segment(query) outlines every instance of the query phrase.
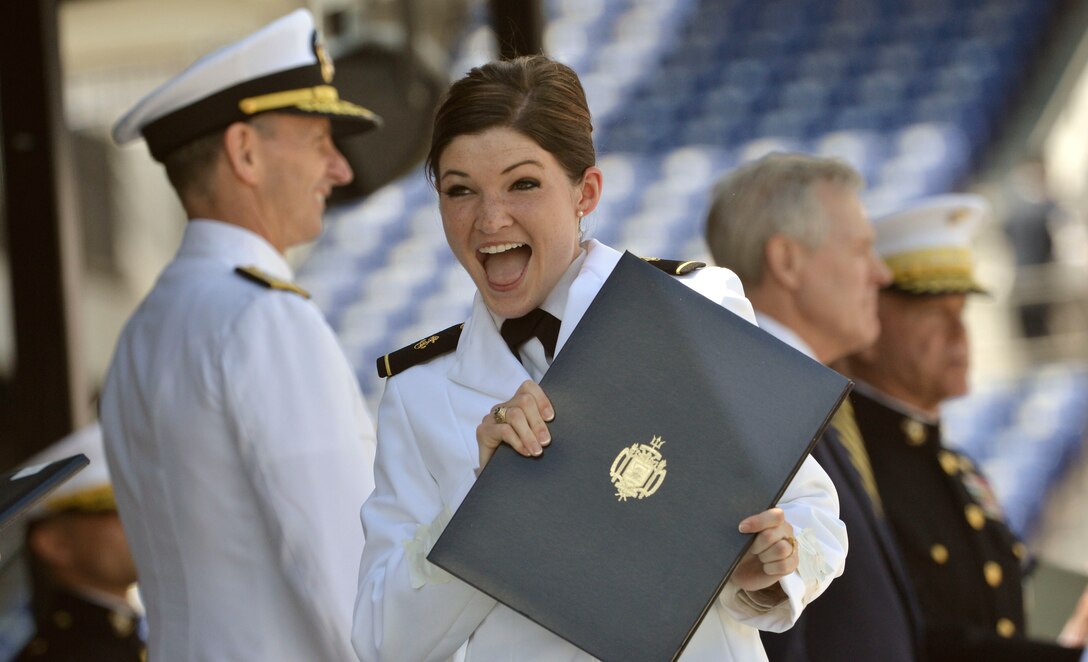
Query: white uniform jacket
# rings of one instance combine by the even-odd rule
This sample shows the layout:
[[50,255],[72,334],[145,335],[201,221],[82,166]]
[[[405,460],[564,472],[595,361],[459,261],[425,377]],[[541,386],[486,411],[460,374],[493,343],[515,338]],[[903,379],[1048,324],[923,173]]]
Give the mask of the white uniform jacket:
[[160,662],[250,660],[297,662],[355,660],[350,638],[358,562],[365,541],[358,521],[360,507],[373,487],[374,432],[354,374],[317,306],[297,293],[269,288],[234,274],[235,266],[254,265],[277,279],[290,280],[291,270],[281,255],[260,237],[236,226],[212,221],[190,220],[180,250],[124,329],[101,398],[101,420],[119,511],[135,558],[149,622],[150,658]]
[[[507,348],[491,315],[477,294],[470,319],[465,324],[455,351],[411,368],[389,379],[379,410],[375,492],[364,506],[362,516],[367,542],[362,559],[353,640],[361,659],[406,662],[447,659],[456,653],[467,661],[592,660],[586,653],[426,561],[425,556],[475,480],[479,460],[475,429],[490,407],[511,397],[529,375]],[[793,624],[804,605],[821,593],[844,566],[846,538],[833,485],[818,464],[809,457],[779,503],[798,533],[807,530],[801,561],[809,571],[805,580],[797,572],[781,580],[790,600],[762,614],[740,599],[735,588],[728,584],[686,648],[682,660],[766,660],[756,628],[780,631]],[[582,267],[570,288],[557,345],[559,351],[620,257],[619,252],[592,240]],[[755,318],[737,277],[726,269],[706,268],[681,277],[682,282],[751,321]],[[526,572],[531,572],[532,558],[525,558]]]

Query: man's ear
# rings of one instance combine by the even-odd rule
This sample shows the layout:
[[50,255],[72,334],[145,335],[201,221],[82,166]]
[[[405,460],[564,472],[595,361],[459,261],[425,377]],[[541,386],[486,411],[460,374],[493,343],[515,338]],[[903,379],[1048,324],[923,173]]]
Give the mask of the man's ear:
[[246,122],[235,122],[228,127],[224,133],[224,152],[229,166],[236,177],[243,182],[250,185],[254,185],[259,182],[261,162],[259,147],[259,136],[256,128]]
[[70,537],[63,521],[59,520],[51,520],[35,524],[27,536],[27,544],[32,552],[45,563],[50,566],[59,567],[65,566],[71,562],[72,552]]
[[782,233],[777,233],[767,241],[764,248],[765,268],[764,278],[772,278],[787,290],[795,290],[800,287],[810,251],[799,241]]

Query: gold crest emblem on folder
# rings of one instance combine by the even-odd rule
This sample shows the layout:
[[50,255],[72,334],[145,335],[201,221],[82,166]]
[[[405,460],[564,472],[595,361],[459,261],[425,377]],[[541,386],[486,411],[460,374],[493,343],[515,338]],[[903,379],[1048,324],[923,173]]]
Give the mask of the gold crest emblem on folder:
[[610,472],[612,484],[617,488],[616,497],[621,501],[625,501],[629,498],[643,499],[652,495],[659,489],[666,476],[666,461],[659,449],[665,442],[658,436],[654,436],[648,445],[636,443],[621,450],[612,464]]

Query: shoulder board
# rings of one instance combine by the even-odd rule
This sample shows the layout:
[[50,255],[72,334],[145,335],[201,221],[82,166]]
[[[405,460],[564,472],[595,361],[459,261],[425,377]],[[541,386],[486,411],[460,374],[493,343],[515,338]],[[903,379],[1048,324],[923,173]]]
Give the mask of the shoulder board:
[[310,299],[310,293],[304,289],[293,283],[277,278],[266,273],[254,266],[240,266],[235,269],[235,273],[251,281],[271,289],[291,292],[299,295],[306,299]]
[[453,351],[456,347],[464,325],[459,323],[407,346],[378,358],[376,362],[379,378],[388,378],[400,373],[416,365]]
[[685,261],[671,260],[654,257],[641,257],[647,263],[671,275],[681,276],[705,267],[705,263],[697,261]]

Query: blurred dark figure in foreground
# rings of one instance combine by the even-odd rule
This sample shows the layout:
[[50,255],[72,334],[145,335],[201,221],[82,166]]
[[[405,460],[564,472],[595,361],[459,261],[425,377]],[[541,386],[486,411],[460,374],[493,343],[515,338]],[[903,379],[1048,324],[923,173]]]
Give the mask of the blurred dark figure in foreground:
[[29,513],[25,546],[30,574],[33,615],[37,632],[18,657],[18,661],[81,662],[126,662],[146,659],[146,649],[140,635],[140,609],[129,600],[136,580],[136,569],[117,513],[102,447],[101,432],[96,423],[65,438],[28,462],[32,466],[82,453],[90,459],[90,464]]

